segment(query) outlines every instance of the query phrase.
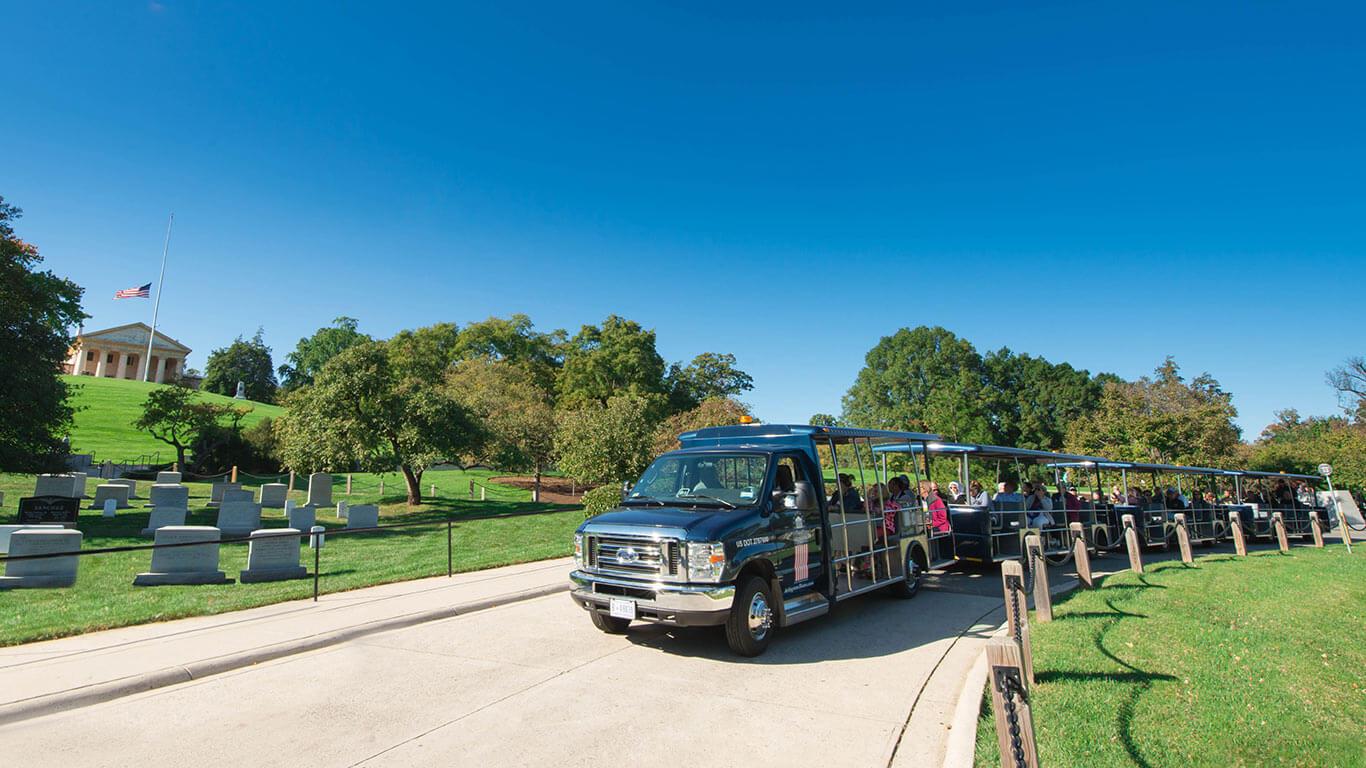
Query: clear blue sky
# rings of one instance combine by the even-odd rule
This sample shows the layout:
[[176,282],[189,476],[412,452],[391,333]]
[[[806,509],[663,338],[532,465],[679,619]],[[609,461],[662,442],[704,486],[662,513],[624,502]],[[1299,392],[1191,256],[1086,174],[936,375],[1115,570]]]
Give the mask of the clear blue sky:
[[756,380],[749,399],[767,421],[802,421],[815,411],[836,412],[869,347],[901,326],[944,325],[984,351],[1002,346],[1134,379],[1173,354],[1189,376],[1208,371],[1234,394],[1245,436],[1254,437],[1280,407],[1323,415],[1337,410],[1323,373],[1351,354],[1363,354],[1366,198],[1366,7],[1359,3],[1071,3],[833,4],[581,4],[230,3],[132,1],[9,3],[4,12],[5,119],[0,122],[0,194],[26,210],[18,231],[40,247],[49,267],[86,287],[87,328],[150,320],[151,301],[111,299],[114,290],[155,280],[168,211],[176,212],[160,327],[196,350],[189,364],[202,369],[207,352],[263,326],[278,363],[300,338],[345,313],[378,337],[409,327],[527,312],[541,329],[576,328],[616,312],[657,330],[664,358],[684,361],[703,351],[732,352]]

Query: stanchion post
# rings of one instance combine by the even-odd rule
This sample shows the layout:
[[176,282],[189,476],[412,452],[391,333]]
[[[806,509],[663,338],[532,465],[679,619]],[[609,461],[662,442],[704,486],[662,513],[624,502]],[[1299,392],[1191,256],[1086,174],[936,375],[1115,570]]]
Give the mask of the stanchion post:
[[238,468],[235,464],[231,470],[231,482],[235,483],[238,482]]
[[1313,537],[1314,547],[1319,548],[1324,547],[1324,540],[1322,526],[1319,518],[1316,512],[1310,509],[1310,518],[1311,532]]
[[382,496],[384,493],[384,481],[382,477],[379,481],[379,494]]
[[347,478],[346,494],[351,496],[353,485],[353,476],[348,473]]
[[1033,590],[1036,617],[1041,622],[1050,622],[1052,618],[1051,597],[1047,566],[1043,556],[1041,540],[1038,535],[1028,535],[1025,540],[1029,563],[1033,576],[1034,585]]
[[1069,529],[1072,540],[1073,553],[1079,582],[1084,587],[1089,589],[1094,587],[1089,558],[1089,550],[1086,543],[1083,525],[1081,522],[1073,522],[1069,524]]
[[1285,553],[1289,553],[1289,545],[1286,533],[1284,521],[1282,513],[1278,511],[1272,514],[1272,523],[1276,535],[1278,546],[1281,552]]
[[986,647],[992,703],[1002,766],[1010,768],[1037,768],[1039,764],[1028,691],[1023,680],[1023,667],[1019,648],[1013,641],[1000,637],[992,637]]
[[1230,510],[1230,528],[1234,542],[1236,553],[1240,556],[1247,556],[1247,551],[1246,541],[1243,529],[1241,514],[1236,510]]
[[294,490],[295,476],[295,472],[292,468],[289,474],[289,482],[287,490],[288,492],[292,492]]
[[431,483],[429,489],[429,498],[436,498],[436,492],[435,483]]
[[480,487],[480,501],[486,501],[486,487],[481,484]]
[[1140,544],[1135,526],[1134,516],[1130,514],[1122,515],[1122,522],[1130,564],[1130,568],[1132,572],[1140,574],[1144,573]]
[[321,547],[319,546],[314,548],[315,560],[313,594],[313,601],[318,602],[319,586],[319,571],[320,553]]
[[474,481],[470,479],[469,484],[468,499],[473,502],[474,499]]
[[1024,582],[1023,568],[1018,561],[1007,561],[1002,564],[1002,577],[1007,617],[1007,629],[1010,639],[1019,645],[1028,683],[1032,686],[1034,681],[1032,661],[1032,654],[1028,632],[1027,609]]
[[448,577],[453,576],[453,557],[452,534],[452,521],[448,518],[447,522],[448,544]]
[[1187,525],[1186,517],[1184,513],[1178,513],[1174,515],[1179,546],[1182,562],[1188,565],[1193,565],[1193,558],[1191,549],[1189,533]]

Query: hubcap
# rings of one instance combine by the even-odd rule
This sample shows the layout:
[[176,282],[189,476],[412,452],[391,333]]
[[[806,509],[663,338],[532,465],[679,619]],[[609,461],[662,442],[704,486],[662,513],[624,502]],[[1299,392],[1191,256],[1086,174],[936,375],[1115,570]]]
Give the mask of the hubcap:
[[772,619],[773,615],[765,596],[761,593],[756,593],[750,601],[748,615],[748,628],[751,635],[755,640],[759,640],[766,636],[772,625]]

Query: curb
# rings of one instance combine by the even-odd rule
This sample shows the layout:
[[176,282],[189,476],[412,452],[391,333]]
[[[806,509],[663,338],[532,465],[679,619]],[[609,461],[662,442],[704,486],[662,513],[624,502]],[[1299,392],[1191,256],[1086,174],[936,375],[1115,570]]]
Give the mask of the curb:
[[111,700],[191,681],[285,657],[336,645],[365,636],[412,626],[568,591],[570,586],[563,584],[514,592],[473,602],[413,613],[272,644],[174,667],[151,671],[128,677],[39,696],[0,706],[0,726],[46,715],[89,706]]

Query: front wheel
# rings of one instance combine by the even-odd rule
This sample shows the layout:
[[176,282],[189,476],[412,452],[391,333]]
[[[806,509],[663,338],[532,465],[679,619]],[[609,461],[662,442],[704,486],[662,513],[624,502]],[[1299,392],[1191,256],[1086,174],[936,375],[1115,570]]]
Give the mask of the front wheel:
[[753,657],[763,653],[770,641],[774,625],[774,613],[771,605],[767,583],[759,576],[750,576],[741,583],[725,627],[726,638],[732,651],[739,655]]
[[591,610],[590,614],[592,622],[598,629],[608,634],[625,634],[631,620],[614,617],[600,612],[596,610]]

